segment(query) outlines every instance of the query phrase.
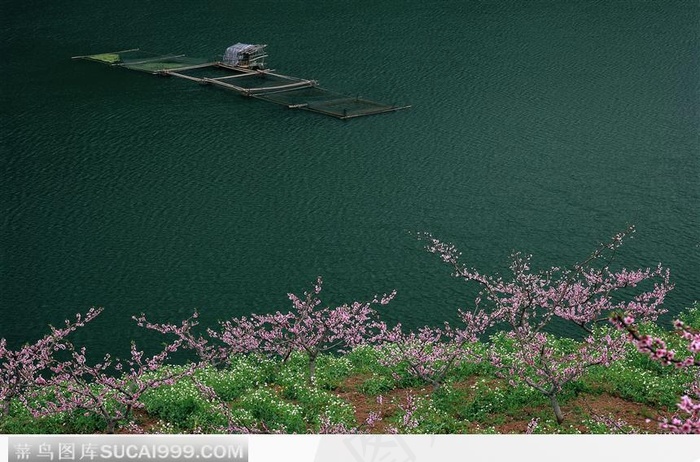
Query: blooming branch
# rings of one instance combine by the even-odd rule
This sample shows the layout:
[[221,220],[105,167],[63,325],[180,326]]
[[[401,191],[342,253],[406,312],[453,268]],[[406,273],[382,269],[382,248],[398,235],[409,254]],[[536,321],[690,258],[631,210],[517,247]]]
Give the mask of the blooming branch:
[[47,382],[42,375],[53,361],[53,354],[60,350],[66,350],[68,343],[66,339],[68,335],[91,321],[102,312],[104,308],[91,308],[84,316],[80,313],[76,314],[74,322],[66,319],[62,328],[50,326],[51,332],[33,344],[27,344],[17,350],[8,349],[6,339],[0,339],[0,413],[4,415],[9,414],[9,403],[14,398],[19,398],[24,393],[37,386],[42,386]]
[[[661,307],[666,295],[673,287],[669,280],[669,271],[661,266],[636,270],[611,270],[611,264],[623,240],[635,230],[631,228],[614,236],[610,242],[601,244],[589,257],[569,268],[553,267],[545,271],[535,272],[531,269],[531,256],[518,253],[512,254],[509,279],[485,275],[460,263],[461,253],[451,244],[446,244],[428,234],[422,236],[427,242],[426,249],[454,267],[454,276],[469,282],[475,282],[482,288],[474,303],[476,313],[489,312],[484,316],[490,324],[506,332],[505,338],[514,349],[514,353],[491,349],[487,356],[500,375],[508,379],[511,384],[522,382],[539,391],[549,398],[558,422],[564,418],[556,398],[565,384],[580,377],[586,368],[598,364],[608,364],[624,354],[624,340],[620,335],[595,329],[596,325],[607,320],[608,314],[615,309],[629,312],[645,320],[654,320],[665,311]],[[566,322],[579,328],[584,338],[575,349],[562,353],[552,347],[545,332],[554,320]],[[626,300],[620,290],[634,288],[653,281],[653,287]]]

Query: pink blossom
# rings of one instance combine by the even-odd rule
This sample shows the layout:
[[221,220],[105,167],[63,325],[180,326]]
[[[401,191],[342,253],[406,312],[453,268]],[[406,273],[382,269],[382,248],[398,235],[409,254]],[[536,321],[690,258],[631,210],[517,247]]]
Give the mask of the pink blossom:
[[311,292],[304,292],[303,296],[288,294],[293,310],[285,313],[278,311],[272,314],[252,314],[249,318],[245,317],[222,322],[219,331],[209,330],[209,335],[225,344],[222,350],[225,358],[237,353],[260,352],[281,357],[286,360],[292,352],[303,352],[309,357],[309,380],[313,379],[315,371],[315,362],[318,355],[324,352],[356,347],[363,344],[376,342],[380,337],[385,327],[379,320],[374,305],[386,305],[395,297],[396,292],[373,297],[369,302],[354,302],[334,307],[323,307],[319,295],[322,290],[322,280],[319,276]]
[[22,395],[40,386],[46,385],[46,380],[40,375],[47,370],[54,360],[52,355],[59,350],[66,350],[69,343],[66,337],[80,327],[84,326],[100,314],[104,310],[101,308],[92,308],[84,315],[77,313],[74,321],[65,320],[64,327],[60,328],[50,326],[51,332],[33,344],[28,344],[17,350],[8,350],[6,339],[0,339],[0,414],[7,415],[9,411],[9,403],[11,399],[16,398],[24,399]]
[[131,342],[131,358],[123,361],[113,360],[109,354],[105,355],[101,362],[90,364],[86,358],[86,347],[78,348],[69,343],[64,343],[70,353],[70,358],[66,360],[51,359],[45,364],[53,374],[48,385],[60,392],[53,393],[54,401],[43,401],[30,405],[25,396],[24,402],[36,417],[81,409],[87,414],[95,414],[100,416],[106,421],[108,433],[113,433],[118,422],[129,417],[133,409],[144,407],[139,398],[147,391],[165,385],[172,384],[175,378],[180,378],[192,374],[198,365],[193,364],[181,369],[169,369],[163,368],[171,353],[180,347],[183,341],[180,337],[171,344],[167,344],[160,353],[148,357]]
[[[620,322],[624,323],[639,320],[654,320],[665,310],[661,307],[666,295],[673,287],[668,270],[659,265],[655,268],[632,270],[622,269],[615,272],[609,264],[623,241],[635,229],[631,227],[624,232],[615,235],[610,242],[601,244],[589,257],[569,268],[556,267],[536,272],[532,270],[530,254],[514,253],[511,257],[509,277],[487,276],[460,263],[461,255],[453,245],[444,243],[427,234],[422,237],[427,241],[426,249],[453,266],[455,275],[464,281],[477,283],[482,289],[475,301],[475,316],[480,316],[483,321],[474,324],[481,327],[495,327],[507,333],[506,337],[515,346],[515,354],[503,354],[492,347],[486,355],[499,374],[513,384],[522,383],[539,391],[549,398],[558,421],[564,420],[556,398],[565,384],[579,378],[588,367],[598,364],[606,365],[624,354],[624,336],[606,334],[595,326],[616,311],[627,313]],[[558,352],[552,348],[549,335],[545,333],[553,321],[568,323],[581,331],[583,339],[577,348],[569,352]],[[640,291],[631,297],[623,297],[619,290],[629,291],[646,281],[653,282],[652,290]],[[673,354],[663,350],[664,358]],[[463,320],[474,323],[462,313]],[[480,329],[474,329],[476,335]]]
[[677,407],[679,412],[670,418],[660,418],[658,427],[670,433],[695,434],[700,434],[700,360],[697,356],[700,351],[700,332],[692,329],[679,320],[674,321],[674,326],[679,337],[687,342],[688,355],[684,357],[679,357],[676,351],[668,348],[665,342],[661,338],[640,334],[637,326],[627,320],[624,315],[616,314],[611,320],[619,329],[624,330],[627,334],[628,341],[635,345],[638,351],[648,354],[649,357],[666,365],[673,365],[677,368],[693,368],[695,375],[694,381],[689,387],[689,393],[680,397]]

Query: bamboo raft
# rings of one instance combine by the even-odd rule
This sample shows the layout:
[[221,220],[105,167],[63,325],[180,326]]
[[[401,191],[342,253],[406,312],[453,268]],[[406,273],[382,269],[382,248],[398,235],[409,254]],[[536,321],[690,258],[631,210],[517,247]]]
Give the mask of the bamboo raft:
[[320,87],[316,80],[304,79],[277,73],[272,69],[265,68],[264,62],[266,45],[253,45],[238,43],[228,48],[222,59],[209,60],[189,57],[179,54],[162,55],[144,52],[138,48],[91,55],[76,56],[72,59],[82,59],[142,72],[169,77],[175,77],[236,92],[241,95],[271,102],[293,109],[299,109],[318,113],[344,120],[359,117],[393,112],[411,107],[385,104],[358,97],[352,97]]

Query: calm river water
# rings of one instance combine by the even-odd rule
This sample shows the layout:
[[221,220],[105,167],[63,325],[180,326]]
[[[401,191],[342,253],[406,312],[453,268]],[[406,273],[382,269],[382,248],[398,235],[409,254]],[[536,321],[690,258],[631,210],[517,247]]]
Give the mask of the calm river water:
[[[397,289],[397,298],[382,311],[386,319],[413,327],[455,319],[456,309],[469,306],[473,288],[450,277],[450,270],[409,233],[427,231],[460,247],[467,262],[485,271],[505,271],[511,251],[533,253],[535,267],[574,263],[630,223],[638,230],[619,255],[619,266],[634,267],[663,264],[671,268],[676,287],[666,305],[674,313],[700,297],[700,131],[700,6],[697,1],[566,0],[490,1],[371,0],[292,1],[191,1],[49,2],[2,2],[0,13],[0,335],[15,345],[42,335],[48,326],[95,305],[107,310],[80,338],[97,351],[127,349],[129,339],[155,341],[135,327],[130,315],[146,312],[153,320],[177,321],[198,308],[205,324],[246,313],[288,309],[287,292],[302,293],[320,274],[324,279],[324,301],[342,303]],[[71,56],[131,48],[209,57],[238,41],[268,44],[270,66],[284,73],[317,79],[324,87],[385,102],[412,105],[410,110],[344,122],[188,83],[75,60]]]

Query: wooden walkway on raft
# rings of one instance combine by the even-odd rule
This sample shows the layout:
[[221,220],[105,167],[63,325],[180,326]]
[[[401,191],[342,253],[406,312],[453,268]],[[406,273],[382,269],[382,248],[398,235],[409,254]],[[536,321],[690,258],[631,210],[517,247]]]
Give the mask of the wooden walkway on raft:
[[304,79],[277,73],[272,69],[254,69],[229,65],[220,61],[199,62],[185,59],[183,55],[159,55],[142,58],[133,56],[140,49],[133,49],[95,55],[77,56],[73,59],[85,59],[157,75],[179,78],[236,92],[242,95],[256,98],[282,105],[292,109],[301,109],[334,117],[342,120],[371,115],[393,112],[411,107],[385,104],[357,97],[352,97],[322,88],[318,84],[316,80]]

